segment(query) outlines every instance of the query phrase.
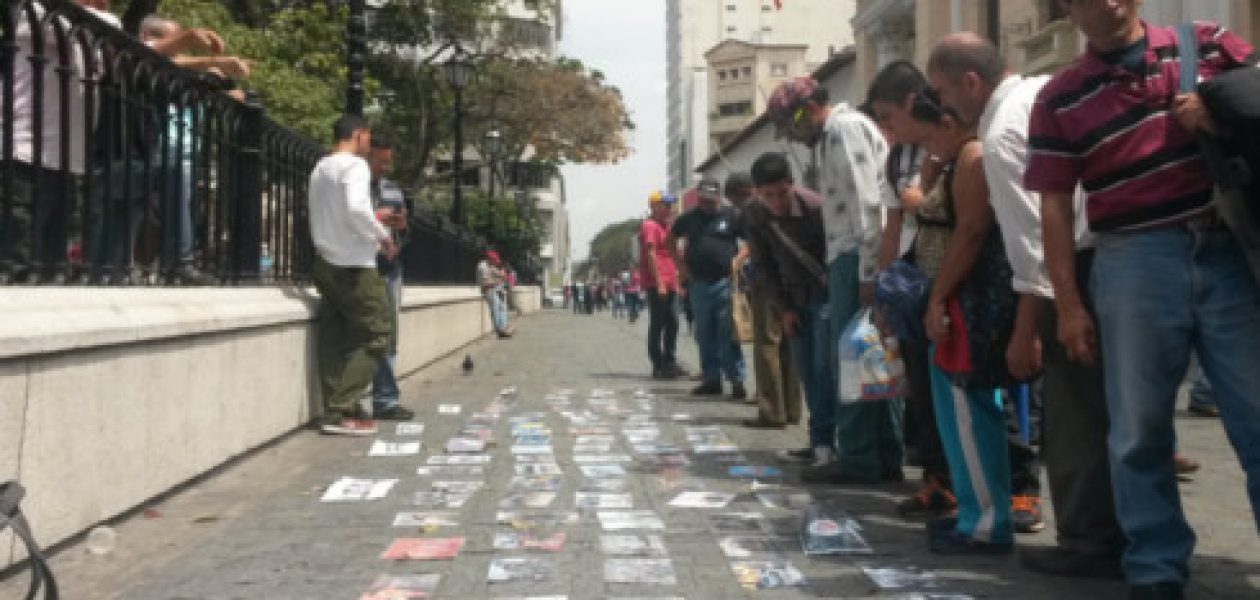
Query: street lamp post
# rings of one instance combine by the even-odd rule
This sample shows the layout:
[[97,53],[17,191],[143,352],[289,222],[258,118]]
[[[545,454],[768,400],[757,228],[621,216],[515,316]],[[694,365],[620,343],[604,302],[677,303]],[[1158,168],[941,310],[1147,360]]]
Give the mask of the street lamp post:
[[447,80],[454,93],[454,120],[453,124],[454,144],[452,160],[452,203],[450,215],[452,221],[461,226],[466,225],[462,193],[463,158],[462,111],[462,90],[468,85],[471,74],[472,66],[462,55],[461,51],[457,48],[445,65]]
[[486,151],[489,170],[489,196],[492,201],[495,194],[495,181],[497,173],[497,166],[498,158],[502,151],[503,147],[503,142],[501,134],[498,130],[492,130],[486,133],[483,147]]
[[365,0],[349,0],[349,16],[346,31],[347,57],[347,81],[345,114],[363,117],[364,103],[364,73],[367,48],[366,43],[367,30],[366,23],[366,5]]

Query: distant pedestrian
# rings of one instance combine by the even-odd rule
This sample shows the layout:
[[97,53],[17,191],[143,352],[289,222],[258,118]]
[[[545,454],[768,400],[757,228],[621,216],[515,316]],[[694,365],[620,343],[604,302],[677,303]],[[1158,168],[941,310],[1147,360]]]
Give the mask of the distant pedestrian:
[[634,272],[627,271],[623,271],[623,280],[627,281],[625,290],[627,309],[627,318],[630,323],[636,322],[639,316],[642,299],[642,294],[641,275],[637,268]]
[[477,266],[476,275],[477,281],[483,297],[486,301],[496,335],[501,339],[510,338],[512,334],[509,328],[507,303],[506,298],[506,275],[499,256],[495,250],[489,250],[482,261]]
[[[400,405],[400,391],[395,370],[398,350],[399,320],[403,289],[401,257],[386,258],[383,254],[378,256],[377,267],[385,283],[386,296],[390,310],[392,337],[390,349],[380,362],[371,387],[373,415],[377,420],[408,421],[414,418],[414,413]],[[407,217],[403,193],[397,184],[384,177],[393,167],[393,148],[389,140],[381,135],[373,135],[371,142],[369,161],[373,179],[372,184],[373,203],[378,221],[390,229],[396,246],[401,247],[400,234],[407,228]]]
[[819,466],[831,464],[835,459],[836,413],[837,400],[832,366],[828,364],[836,341],[831,335],[825,266],[826,238],[823,222],[821,198],[809,190],[795,186],[790,165],[785,155],[778,153],[765,153],[752,165],[752,175],[759,198],[766,210],[765,220],[750,231],[750,242],[763,274],[760,280],[772,300],[781,310],[781,326],[784,337],[789,340],[809,411],[808,424],[808,444],[804,449],[787,450],[780,455],[782,459]]
[[652,365],[652,377],[660,379],[670,379],[686,375],[678,364],[675,355],[678,330],[677,300],[679,289],[678,275],[673,257],[675,253],[666,246],[675,197],[661,192],[654,192],[649,198],[650,217],[642,222],[639,233],[640,253],[640,275],[647,294],[649,310],[648,352]]
[[369,126],[362,118],[346,115],[337,121],[333,129],[335,144],[332,153],[319,161],[311,174],[309,184],[310,228],[316,253],[312,268],[312,276],[320,296],[318,323],[319,365],[325,412],[321,419],[321,431],[331,434],[354,435],[373,435],[377,430],[375,422],[361,414],[359,402],[391,344],[392,328],[384,283],[377,269],[377,254],[392,259],[398,251],[388,229],[377,220],[371,202],[371,169],[363,157],[369,153],[371,138]]
[[723,375],[731,386],[733,399],[742,400],[746,398],[744,383],[746,369],[741,346],[733,339],[731,305],[731,265],[738,251],[736,225],[737,213],[732,207],[722,206],[721,187],[717,180],[705,179],[698,184],[698,205],[678,218],[673,224],[667,244],[674,248],[678,239],[685,245],[684,262],[687,278],[687,296],[692,303],[696,319],[695,334],[701,361],[702,383],[690,393],[699,396],[713,396],[723,394]]
[[786,425],[800,423],[802,405],[801,386],[793,364],[790,342],[782,333],[781,310],[769,295],[763,280],[765,272],[761,264],[766,258],[755,253],[751,239],[753,230],[764,226],[769,216],[768,210],[756,196],[756,189],[748,173],[739,172],[730,176],[725,183],[725,195],[741,211],[738,230],[745,243],[732,268],[746,274],[752,312],[754,369],[756,380],[757,417],[743,422],[746,427],[764,429],[784,429]]

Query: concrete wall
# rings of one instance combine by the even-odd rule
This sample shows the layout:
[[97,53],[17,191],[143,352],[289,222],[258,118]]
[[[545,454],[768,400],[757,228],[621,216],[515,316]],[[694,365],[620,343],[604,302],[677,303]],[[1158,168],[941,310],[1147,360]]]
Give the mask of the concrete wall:
[[[143,289],[7,288],[0,292],[0,432],[0,480],[18,479],[29,491],[24,506],[42,545],[54,544],[124,512],[243,453],[309,422],[319,402],[314,355],[314,295],[307,290],[271,288],[235,289]],[[412,287],[405,290],[400,329],[400,373],[410,373],[491,331],[488,313],[475,287]],[[538,310],[542,300],[536,287],[516,290],[517,306],[526,313]],[[7,533],[0,540],[0,568],[23,556]]]

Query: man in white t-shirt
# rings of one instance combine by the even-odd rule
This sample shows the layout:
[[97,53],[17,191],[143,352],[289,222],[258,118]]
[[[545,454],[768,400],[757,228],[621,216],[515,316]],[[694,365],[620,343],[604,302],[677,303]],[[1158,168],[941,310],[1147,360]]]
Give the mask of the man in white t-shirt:
[[370,152],[370,128],[361,117],[345,115],[334,126],[335,145],[332,153],[319,161],[311,174],[309,188],[310,228],[317,254],[312,265],[312,275],[320,297],[318,347],[320,378],[325,407],[320,431],[343,435],[369,435],[377,433],[375,422],[361,417],[359,403],[375,374],[380,361],[390,348],[393,334],[390,311],[384,283],[377,269],[377,252],[391,260],[398,252],[388,229],[378,221],[371,199],[371,170],[364,157]]

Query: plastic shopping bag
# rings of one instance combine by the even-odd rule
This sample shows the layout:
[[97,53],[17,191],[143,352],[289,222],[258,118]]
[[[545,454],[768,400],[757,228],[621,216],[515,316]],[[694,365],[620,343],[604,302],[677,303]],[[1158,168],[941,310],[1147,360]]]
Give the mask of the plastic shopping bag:
[[872,322],[870,308],[860,310],[846,327],[839,341],[840,366],[838,375],[839,397],[842,403],[883,400],[903,397],[905,384],[905,369],[894,338],[881,341],[879,332]]

